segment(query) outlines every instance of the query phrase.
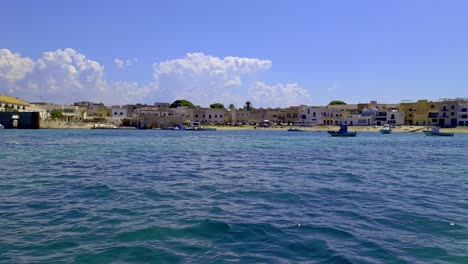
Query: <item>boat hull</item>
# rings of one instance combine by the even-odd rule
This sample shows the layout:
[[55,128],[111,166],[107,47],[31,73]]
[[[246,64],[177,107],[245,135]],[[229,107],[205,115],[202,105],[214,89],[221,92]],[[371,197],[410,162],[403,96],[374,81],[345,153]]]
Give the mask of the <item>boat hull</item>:
[[351,132],[341,133],[333,131],[329,131],[330,135],[333,137],[355,137],[357,134],[357,132]]
[[454,133],[439,132],[429,131],[423,131],[426,136],[454,136]]

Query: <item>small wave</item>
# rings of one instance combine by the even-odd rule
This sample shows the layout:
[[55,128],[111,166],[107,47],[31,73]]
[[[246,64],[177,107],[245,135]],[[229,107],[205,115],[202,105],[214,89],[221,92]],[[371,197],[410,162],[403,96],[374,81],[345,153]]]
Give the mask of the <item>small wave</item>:
[[151,227],[153,228],[148,228],[136,230],[131,232],[126,232],[116,235],[115,239],[122,241],[137,241],[158,240],[164,240],[170,237],[179,237],[184,235],[183,229],[181,230],[165,227]]

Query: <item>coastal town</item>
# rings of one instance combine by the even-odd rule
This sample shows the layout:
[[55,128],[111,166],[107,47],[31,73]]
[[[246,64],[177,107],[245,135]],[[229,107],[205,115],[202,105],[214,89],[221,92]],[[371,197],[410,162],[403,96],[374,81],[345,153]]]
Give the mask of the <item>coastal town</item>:
[[325,106],[314,106],[302,105],[283,108],[257,108],[248,102],[239,108],[233,105],[225,106],[219,103],[214,103],[207,107],[196,106],[186,100],[177,100],[173,102],[157,102],[151,105],[147,104],[134,104],[106,106],[101,102],[92,102],[84,101],[66,105],[44,102],[27,102],[19,98],[7,95],[0,95],[0,123],[6,128],[87,128],[106,127],[165,128],[172,127],[182,124],[189,125],[194,123],[209,126],[230,126],[234,127],[243,126],[265,127],[292,126],[307,127],[347,125],[353,127],[370,127],[387,125],[394,126],[438,126],[442,128],[468,127],[468,99],[464,98],[441,99],[436,101],[423,100],[409,101],[403,101],[399,103],[383,103],[372,101],[366,103],[348,104],[342,101],[333,101]]

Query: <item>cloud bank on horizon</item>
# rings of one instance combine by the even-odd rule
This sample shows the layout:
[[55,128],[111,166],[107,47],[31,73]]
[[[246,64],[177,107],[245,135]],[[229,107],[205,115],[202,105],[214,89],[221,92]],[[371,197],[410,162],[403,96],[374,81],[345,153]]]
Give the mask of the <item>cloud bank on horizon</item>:
[[[188,53],[185,57],[159,62],[153,64],[153,79],[150,83],[144,84],[123,81],[111,82],[107,80],[105,70],[103,65],[70,48],[45,52],[36,60],[14,53],[7,49],[0,49],[0,93],[16,96],[29,101],[44,101],[68,104],[79,101],[95,101],[110,104],[152,103],[164,101],[171,102],[176,99],[184,98],[198,105],[205,106],[215,102],[220,102],[226,105],[233,103],[238,107],[242,106],[245,101],[251,101],[254,106],[261,107],[282,107],[303,104],[310,104],[311,96],[309,92],[295,83],[270,85],[258,80],[260,73],[267,71],[272,67],[272,61],[253,58],[229,57],[221,58],[201,53]],[[113,62],[121,71],[139,61],[135,59],[117,59]]]

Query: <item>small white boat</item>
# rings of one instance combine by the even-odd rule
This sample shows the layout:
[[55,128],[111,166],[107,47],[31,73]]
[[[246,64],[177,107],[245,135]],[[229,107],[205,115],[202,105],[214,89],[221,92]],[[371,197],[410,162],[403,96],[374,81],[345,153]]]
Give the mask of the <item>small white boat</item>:
[[384,126],[380,131],[381,134],[391,134],[392,130],[390,126],[391,125],[385,124]]
[[0,122],[0,129],[4,129],[4,127]]

